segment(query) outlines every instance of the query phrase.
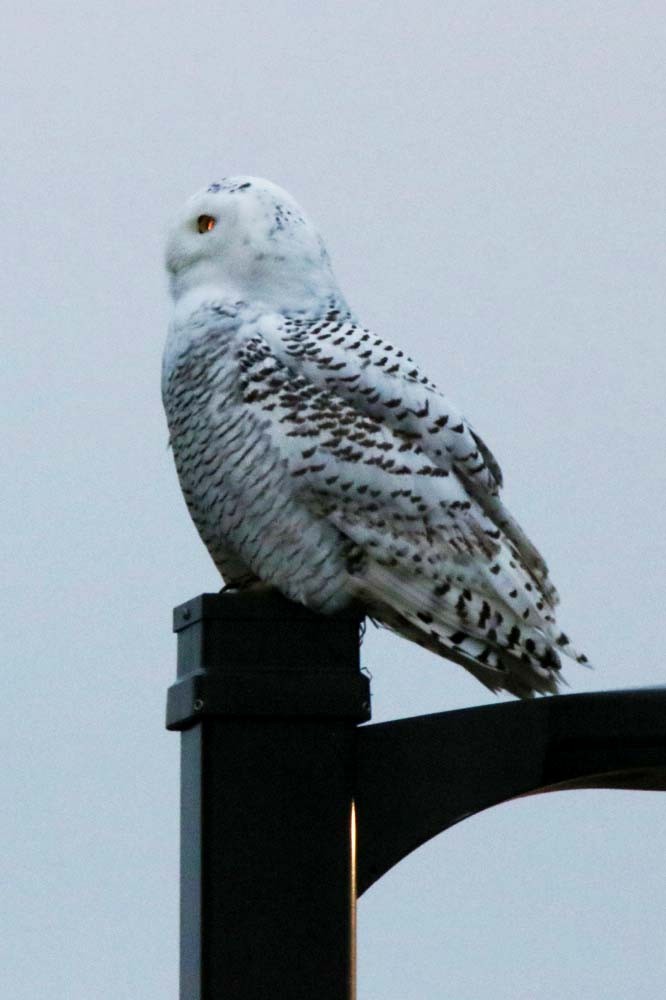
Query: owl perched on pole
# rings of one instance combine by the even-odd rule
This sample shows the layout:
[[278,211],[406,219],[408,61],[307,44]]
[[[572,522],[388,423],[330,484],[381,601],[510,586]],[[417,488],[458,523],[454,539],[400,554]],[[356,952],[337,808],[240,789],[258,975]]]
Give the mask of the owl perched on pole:
[[353,605],[392,630],[465,667],[487,687],[524,697],[557,690],[561,653],[586,663],[554,621],[557,594],[543,559],[499,498],[503,479],[498,463],[481,437],[410,358],[359,322],[342,296],[320,235],[295,200],[277,185],[255,177],[232,177],[212,185],[188,200],[169,233],[166,262],[175,307],[163,358],[162,392],[177,471],[188,508],[203,541],[228,586],[242,588],[266,585],[324,615]]

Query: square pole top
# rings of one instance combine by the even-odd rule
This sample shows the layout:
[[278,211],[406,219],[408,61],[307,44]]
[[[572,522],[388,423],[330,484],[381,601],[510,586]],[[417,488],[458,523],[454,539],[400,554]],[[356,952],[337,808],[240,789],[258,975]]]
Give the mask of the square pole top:
[[356,723],[370,719],[369,681],[360,671],[360,633],[364,615],[354,609],[332,616],[317,614],[272,592],[204,594],[174,609],[174,630],[178,635],[178,680],[169,690],[167,706],[167,729],[185,729],[209,715],[337,718]]

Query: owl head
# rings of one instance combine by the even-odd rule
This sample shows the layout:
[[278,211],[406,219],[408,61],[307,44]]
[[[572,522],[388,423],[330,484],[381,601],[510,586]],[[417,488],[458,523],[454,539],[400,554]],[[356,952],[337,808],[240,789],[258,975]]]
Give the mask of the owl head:
[[166,262],[173,296],[177,300],[186,294],[198,290],[232,301],[243,301],[272,309],[306,309],[310,300],[326,298],[337,291],[326,249],[317,231],[295,200],[285,191],[269,181],[255,177],[239,176],[224,179],[195,194],[186,202],[172,226],[167,243]]

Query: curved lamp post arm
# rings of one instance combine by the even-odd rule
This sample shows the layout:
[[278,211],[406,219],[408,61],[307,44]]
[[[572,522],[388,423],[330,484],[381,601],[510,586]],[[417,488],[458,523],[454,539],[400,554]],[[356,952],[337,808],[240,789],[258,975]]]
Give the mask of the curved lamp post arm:
[[362,727],[358,731],[356,799],[358,838],[358,891],[359,895],[406,855],[437,834],[470,815],[513,798],[549,791],[577,788],[611,788],[666,790],[666,687],[552,697],[529,702],[514,702],[422,716]]

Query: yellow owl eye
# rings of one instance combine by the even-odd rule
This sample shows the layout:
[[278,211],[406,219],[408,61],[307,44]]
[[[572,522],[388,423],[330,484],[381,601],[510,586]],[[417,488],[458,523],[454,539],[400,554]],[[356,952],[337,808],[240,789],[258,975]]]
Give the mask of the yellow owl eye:
[[211,216],[206,214],[198,216],[197,223],[198,232],[202,234],[213,229],[215,226],[217,220]]

